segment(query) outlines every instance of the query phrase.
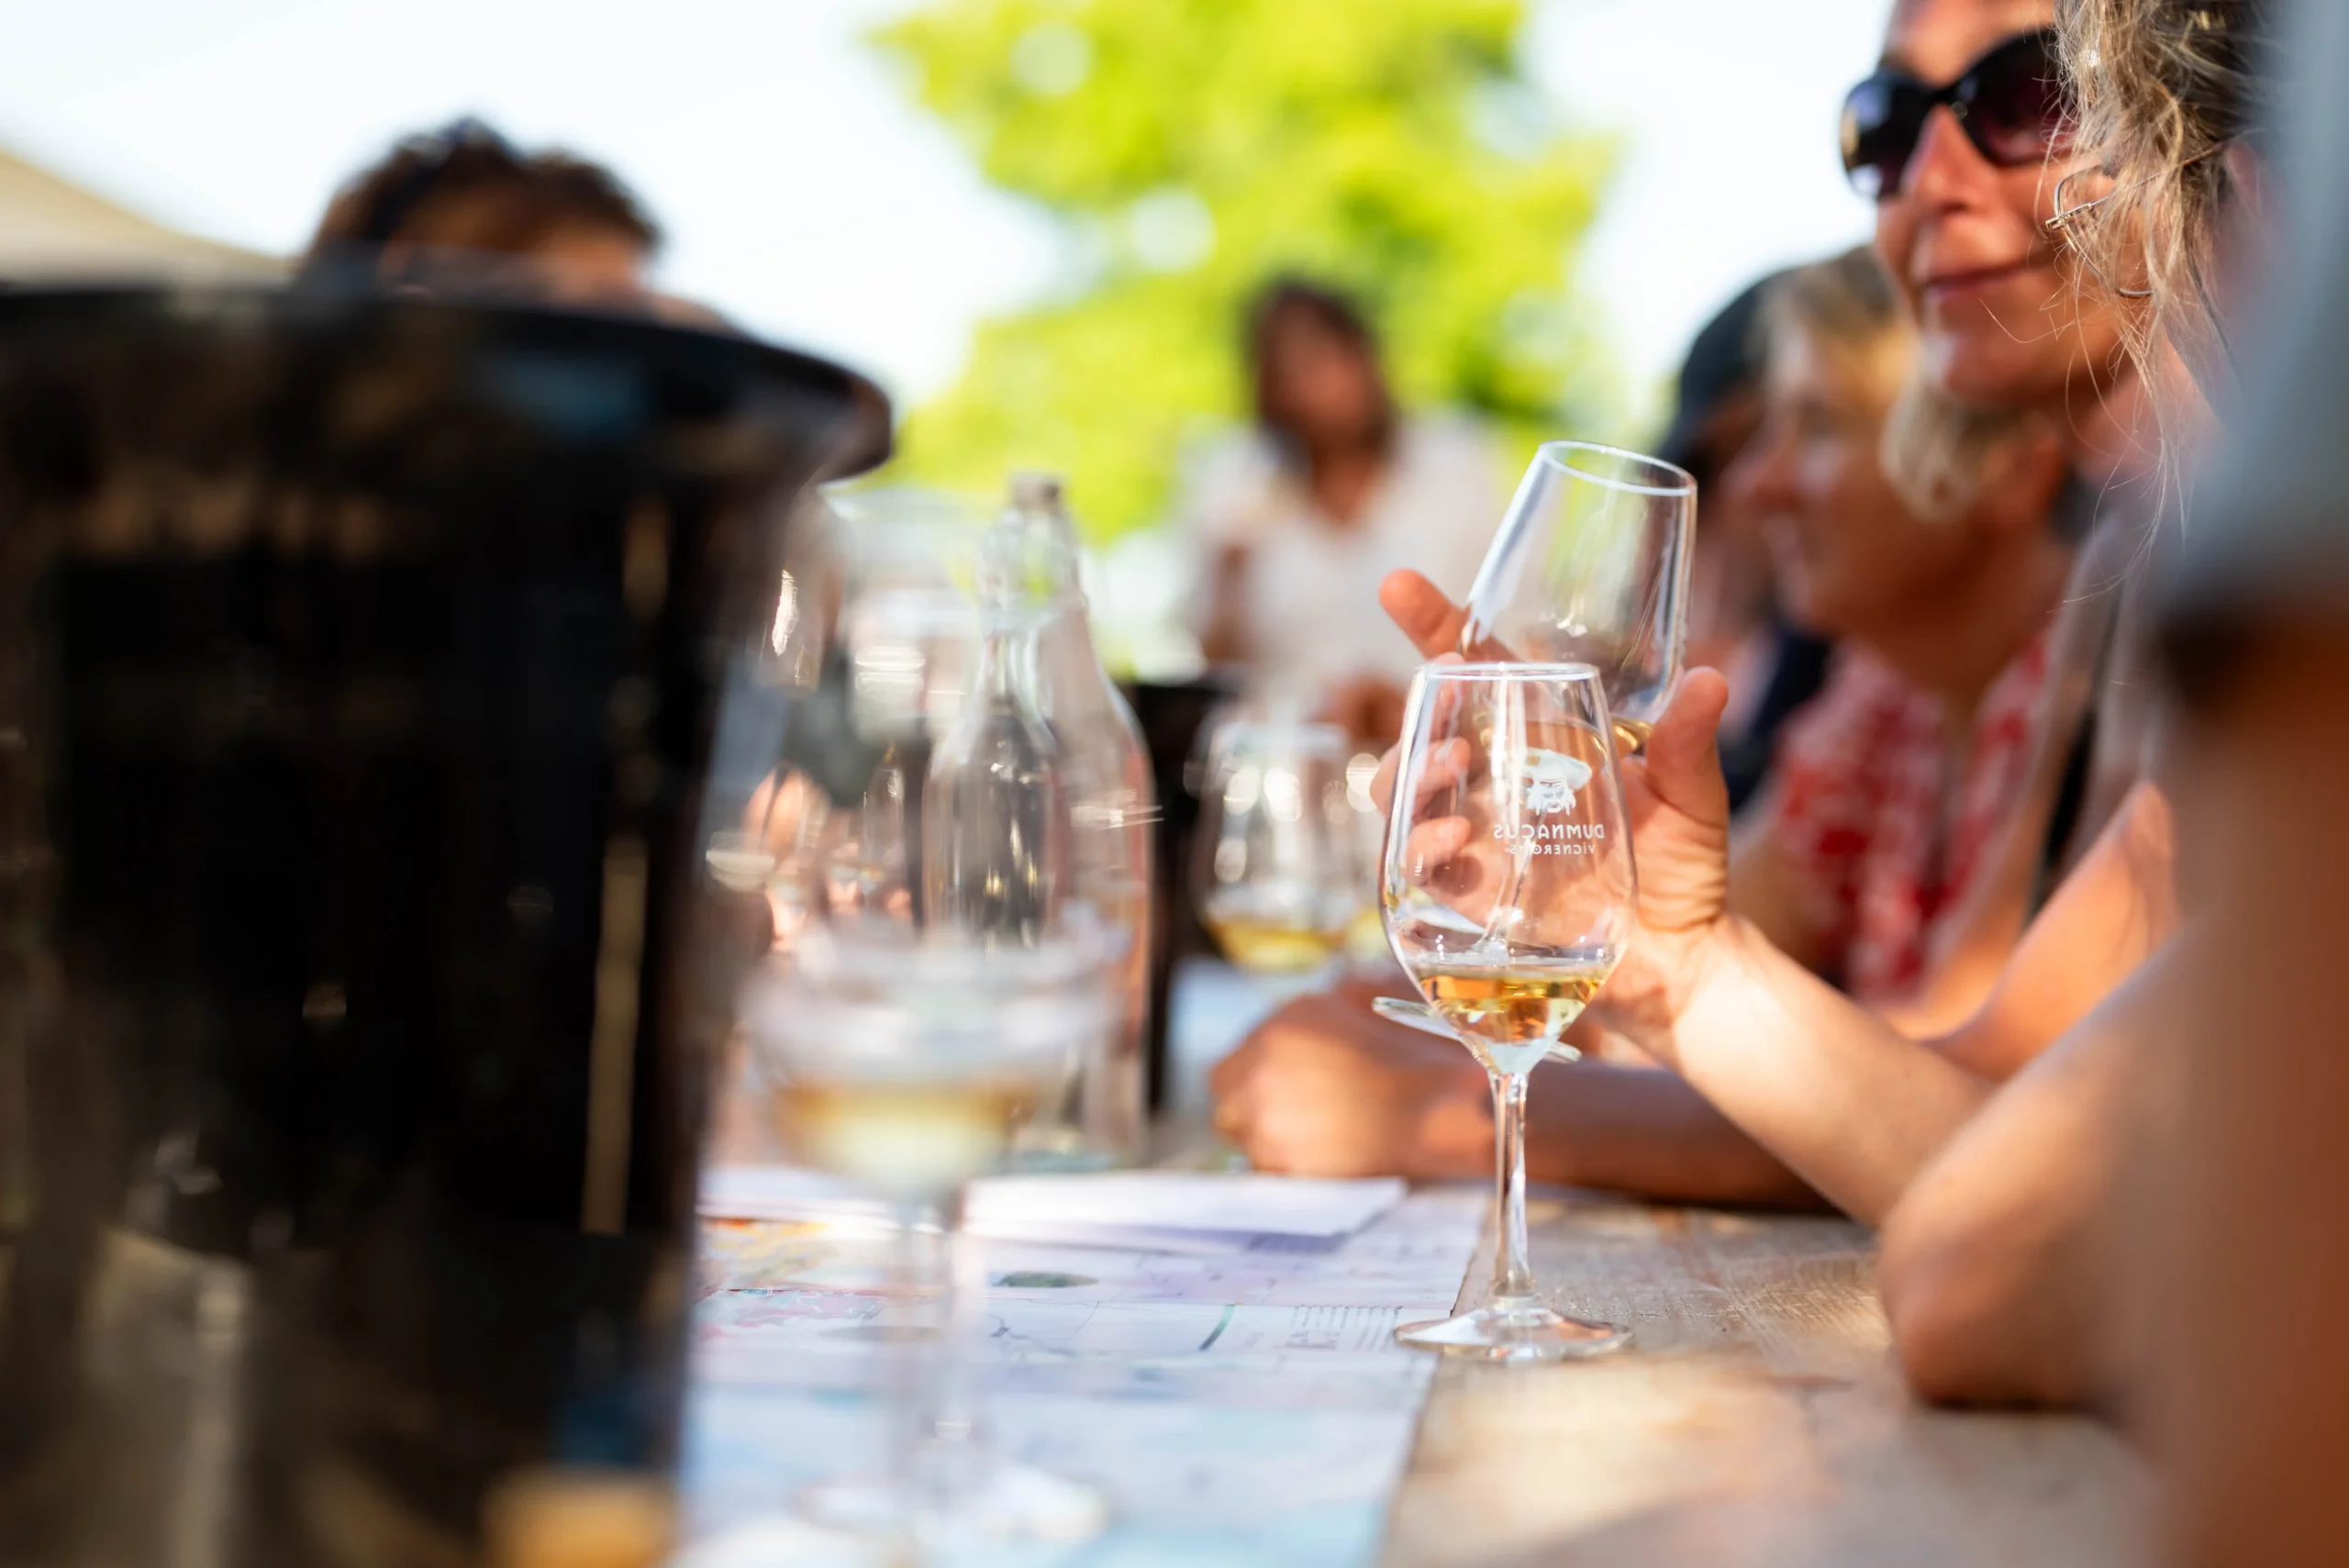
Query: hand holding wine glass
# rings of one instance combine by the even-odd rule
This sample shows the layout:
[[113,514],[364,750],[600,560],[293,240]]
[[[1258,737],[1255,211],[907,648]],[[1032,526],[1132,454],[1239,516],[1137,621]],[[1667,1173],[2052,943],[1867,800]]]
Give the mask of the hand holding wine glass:
[[[1715,740],[1729,690],[1719,672],[1701,668],[1686,673],[1658,718],[1648,745],[1638,754],[1619,757],[1626,809],[1641,871],[1640,937],[1592,1012],[1592,1018],[1661,1061],[1672,1061],[1670,1027],[1682,1001],[1692,992],[1726,915],[1731,813]],[[1469,615],[1419,573],[1397,571],[1382,583],[1380,599],[1390,618],[1429,658],[1453,661]],[[1390,806],[1402,749],[1399,745],[1384,757],[1370,791],[1381,809]],[[1504,660],[1514,656],[1487,641],[1475,656]]]

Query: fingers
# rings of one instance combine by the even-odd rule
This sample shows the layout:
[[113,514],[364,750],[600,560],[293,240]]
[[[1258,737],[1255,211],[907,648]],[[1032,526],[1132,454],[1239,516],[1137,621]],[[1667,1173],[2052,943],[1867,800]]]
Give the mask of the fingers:
[[1382,582],[1378,595],[1381,605],[1396,626],[1408,637],[1424,658],[1432,659],[1445,653],[1457,653],[1467,611],[1454,605],[1428,578],[1415,571],[1402,570],[1388,574]]
[[1412,881],[1424,884],[1433,868],[1439,868],[1456,858],[1468,844],[1472,836],[1472,827],[1465,817],[1452,817],[1418,823],[1411,828],[1405,841],[1406,864]]
[[1730,695],[1727,682],[1720,673],[1703,666],[1688,671],[1659,718],[1637,765],[1642,767],[1647,786],[1660,801],[1695,820],[1709,824],[1725,824],[1729,818],[1728,796],[1718,751],[1718,728]]
[[[1431,748],[1421,770],[1414,801],[1422,803],[1433,791],[1465,781],[1472,757],[1466,740],[1455,738]],[[1381,813],[1391,811],[1400,763],[1400,743],[1384,752],[1370,785],[1371,797]],[[1458,655],[1448,655],[1433,662],[1459,662]]]
[[[1453,605],[1428,578],[1413,570],[1392,572],[1380,584],[1379,598],[1383,608],[1425,658],[1433,659],[1446,653],[1460,653],[1469,617],[1466,607]],[[1517,657],[1505,644],[1489,637],[1465,651],[1479,660],[1509,661]]]

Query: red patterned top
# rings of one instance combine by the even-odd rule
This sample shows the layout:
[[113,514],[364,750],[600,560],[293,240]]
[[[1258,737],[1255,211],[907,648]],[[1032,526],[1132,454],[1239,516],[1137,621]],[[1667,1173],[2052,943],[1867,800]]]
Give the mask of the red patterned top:
[[2043,631],[2026,645],[1985,694],[1960,776],[1952,781],[1940,703],[1871,654],[1852,646],[1841,651],[1825,688],[1787,723],[1773,768],[1774,786],[1766,826],[1770,839],[1805,884],[1805,903],[1834,957],[1828,969],[1857,1000],[1875,1006],[1900,998],[1922,979],[1937,923],[1956,907],[1977,873],[1998,828],[2020,803],[2026,783],[2035,709],[2047,673],[2047,634]]

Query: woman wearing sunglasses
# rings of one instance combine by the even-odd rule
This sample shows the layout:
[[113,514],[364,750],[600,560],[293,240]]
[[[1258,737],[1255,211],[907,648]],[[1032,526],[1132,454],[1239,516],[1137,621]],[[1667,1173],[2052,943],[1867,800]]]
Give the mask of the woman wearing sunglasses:
[[[1624,768],[1642,868],[1642,932],[1592,1013],[1680,1076],[1591,1062],[1551,1070],[1575,1080],[1539,1098],[1557,1109],[1535,1159],[1553,1178],[1693,1197],[1766,1200],[1804,1185],[1872,1224],[1894,1215],[1921,1172],[2018,1072],[2085,1019],[2172,929],[2167,810],[2157,793],[2134,787],[2143,716],[2115,662],[2135,641],[2115,594],[2088,594],[2058,633],[2058,667],[2100,710],[2092,748],[2073,747],[2062,703],[2044,712],[2038,786],[2044,796],[2126,797],[1994,975],[1987,1003],[1950,1034],[1920,1043],[1825,985],[1725,910],[1730,822],[1712,738],[1727,693],[1718,673],[1692,671],[1641,758]],[[2140,431],[2143,405],[2117,306],[2072,263],[2051,229],[2053,187],[2070,166],[2046,5],[2016,0],[1905,0],[1895,11],[1881,71],[1853,93],[1843,150],[1856,186],[1878,201],[1877,251],[1916,319],[1929,381],[1919,395],[2043,415],[2065,441],[2076,475],[2100,490],[2132,478],[2154,450]],[[1905,1365],[1923,1393],[1957,1399],[2080,1399],[2105,1380],[2092,1345],[2095,1281],[2080,1269],[2041,1289],[2035,1257],[2002,1256],[1990,1299],[2031,1307],[1986,1319],[1971,1265],[1978,1217],[2013,1195],[1958,1182],[1887,1235],[1887,1287]],[[2054,1139],[2026,1140],[2024,1186],[2036,1192],[2098,1192],[2117,1156],[2111,1117],[2065,1119]],[[1301,1147],[1259,1120],[1329,1112],[1283,1087],[1283,1065],[1260,1038],[1217,1085],[1243,1144]],[[1407,1048],[1349,1026],[1358,1092],[1373,1104],[1435,1087]],[[1398,575],[1381,595],[1389,613],[1430,657],[1455,647],[1462,617],[1422,582]],[[2086,554],[2076,585],[2109,587],[2142,552],[2142,530],[2106,526]],[[1431,1146],[1464,1145],[1470,1103],[1432,1096],[1419,1134]],[[2006,859],[2013,931],[2043,848],[2039,834],[2017,834]],[[1308,1060],[1300,1076],[1329,1083],[1330,1033],[1304,1041],[1277,1019],[1266,1031]],[[1378,1057],[1403,1062],[1393,1093],[1378,1084]]]

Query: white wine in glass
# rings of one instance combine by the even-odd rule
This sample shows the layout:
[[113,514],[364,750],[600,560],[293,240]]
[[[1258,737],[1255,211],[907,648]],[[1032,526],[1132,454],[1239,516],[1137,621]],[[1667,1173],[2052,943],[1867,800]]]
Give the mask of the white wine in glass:
[[1601,673],[1620,751],[1639,751],[1676,684],[1685,659],[1688,583],[1697,507],[1697,483],[1687,472],[1659,460],[1594,443],[1559,440],[1539,448],[1493,539],[1471,591],[1460,649],[1469,658],[1587,662]]
[[1562,1315],[1546,1305],[1526,1262],[1524,1118],[1530,1075],[1609,980],[1636,919],[1637,881],[1617,776],[1612,726],[1600,674],[1586,663],[1484,662],[1426,666],[1415,680],[1407,707],[1380,892],[1391,949],[1434,1013],[1489,1073],[1495,1108],[1497,1237],[1492,1288],[1486,1303],[1457,1318],[1398,1328],[1399,1342],[1452,1355],[1510,1362],[1604,1353],[1629,1341],[1627,1329]]
[[1349,929],[1368,897],[1358,869],[1357,824],[1348,795],[1349,737],[1335,726],[1246,720],[1225,725],[1209,739],[1194,883],[1200,918],[1229,961],[1245,971],[1270,975],[1310,973],[1330,964],[1345,951]]
[[901,1271],[918,1274],[917,1225],[941,1216],[952,1265],[942,1294],[944,1330],[933,1359],[915,1376],[913,1345],[897,1346],[891,1470],[883,1475],[845,1475],[807,1489],[799,1507],[818,1523],[886,1537],[897,1561],[940,1561],[1017,1542],[1081,1540],[1104,1526],[1107,1503],[1094,1488],[1007,1459],[988,1440],[969,1358],[983,1329],[985,1271],[960,1222],[963,1184],[1002,1166],[1024,1121],[1060,1093],[1074,1062],[1111,1025],[1111,979],[1121,948],[1099,929],[1068,919],[1029,947],[1004,947],[982,921],[919,934],[892,922],[864,921],[813,929],[789,961],[776,960],[750,999],[744,1021],[791,1158],[861,1182],[897,1208]]
[[1556,951],[1518,951],[1495,962],[1429,961],[1413,975],[1431,1008],[1489,1072],[1521,1074],[1544,1059],[1603,985],[1614,967],[1617,954],[1602,948]]

